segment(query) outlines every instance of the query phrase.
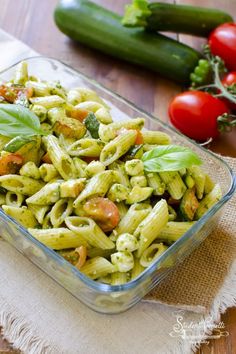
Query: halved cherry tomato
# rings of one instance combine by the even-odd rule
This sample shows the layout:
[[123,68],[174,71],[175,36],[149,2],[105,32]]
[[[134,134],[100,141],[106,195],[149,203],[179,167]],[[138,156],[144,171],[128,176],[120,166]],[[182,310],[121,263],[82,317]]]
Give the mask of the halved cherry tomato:
[[17,95],[15,91],[11,89],[11,88],[4,85],[1,85],[0,88],[0,96],[1,96],[7,101],[11,103],[12,103],[17,99]]
[[86,117],[88,116],[89,112],[88,110],[79,108],[74,108],[72,109],[67,111],[67,115],[70,117],[80,121],[81,122],[83,122]]
[[134,144],[136,145],[140,145],[144,143],[143,135],[142,134],[140,130],[136,130],[137,132],[137,136]]
[[219,26],[214,30],[211,33],[209,37],[209,44],[211,51],[213,55],[217,55],[223,59],[228,69],[232,70],[236,70],[236,23],[226,23]]
[[90,217],[96,221],[96,222],[104,232],[107,232],[111,231],[118,225],[120,218],[119,212],[117,206],[111,201],[108,198],[96,197],[87,201],[84,206],[84,210]]
[[24,160],[22,156],[18,154],[12,153],[10,153],[0,157],[0,175],[13,174],[17,173],[23,164],[23,160]]
[[224,113],[229,113],[229,109],[223,101],[213,96],[208,93],[200,91],[187,91],[178,95],[174,98],[170,104],[169,109],[169,114],[171,123],[179,130],[184,134],[193,139],[200,141],[205,141],[211,137],[213,138],[217,137],[219,133],[217,125],[217,118]]
[[45,153],[41,159],[44,163],[51,164],[52,164],[52,162],[48,152],[46,153]]
[[12,86],[1,85],[0,88],[0,96],[1,96],[7,101],[11,103],[13,103],[19,98],[23,95],[24,96],[28,99],[28,98],[32,97],[33,93],[33,89],[32,88],[28,88]]
[[[228,86],[235,85],[235,91],[236,89],[236,71],[232,72],[230,72],[226,74],[222,80],[222,84],[226,87]],[[236,104],[233,103],[227,100],[224,100],[225,102],[228,106],[230,108],[233,110],[236,110]]]

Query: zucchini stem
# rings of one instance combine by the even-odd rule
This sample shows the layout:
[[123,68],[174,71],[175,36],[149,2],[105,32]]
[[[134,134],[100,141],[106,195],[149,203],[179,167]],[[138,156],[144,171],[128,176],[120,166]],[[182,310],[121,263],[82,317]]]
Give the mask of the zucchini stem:
[[151,14],[151,12],[148,7],[148,1],[146,0],[133,0],[132,4],[129,4],[125,6],[125,13],[123,18],[122,19],[122,24],[126,27],[146,27],[147,25],[147,19]]

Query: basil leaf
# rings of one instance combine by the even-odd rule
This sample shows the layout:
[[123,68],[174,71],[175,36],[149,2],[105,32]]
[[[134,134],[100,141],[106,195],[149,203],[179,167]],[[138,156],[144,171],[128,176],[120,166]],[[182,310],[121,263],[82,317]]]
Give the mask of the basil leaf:
[[192,150],[188,148],[175,145],[163,145],[155,148],[147,152],[142,156],[142,160],[144,164],[144,170],[148,172],[178,171],[183,168],[187,168],[193,165],[200,165],[202,162],[198,156]]
[[11,137],[22,136],[46,135],[40,127],[40,122],[37,116],[31,111],[27,108],[21,105],[11,104],[0,104],[0,133],[5,136]]
[[3,150],[12,153],[14,153],[20,149],[21,147],[30,142],[33,141],[32,137],[17,136],[9,141],[3,148]]

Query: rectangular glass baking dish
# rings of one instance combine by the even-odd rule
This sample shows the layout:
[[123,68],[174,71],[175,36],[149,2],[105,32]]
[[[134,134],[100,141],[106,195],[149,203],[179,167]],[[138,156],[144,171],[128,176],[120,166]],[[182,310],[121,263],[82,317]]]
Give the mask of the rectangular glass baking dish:
[[[96,311],[103,313],[118,313],[126,310],[139,301],[167,275],[173,268],[193,251],[215,228],[225,204],[232,196],[236,188],[236,179],[231,170],[226,163],[211,153],[199,146],[153,116],[143,111],[121,97],[115,94],[77,71],[57,60],[44,57],[27,58],[30,74],[46,80],[60,80],[63,86],[70,88],[78,86],[86,86],[96,91],[110,105],[114,121],[143,116],[146,120],[146,128],[153,130],[160,130],[172,136],[173,143],[189,147],[199,155],[203,162],[203,168],[216,182],[220,183],[223,193],[223,197],[175,243],[148,268],[134,280],[124,285],[113,286],[96,282],[85,276],[57,253],[40,243],[12,218],[8,216],[0,209],[1,231],[1,236],[67,290],[89,307]],[[13,77],[16,64],[0,73],[0,79],[6,81]]]

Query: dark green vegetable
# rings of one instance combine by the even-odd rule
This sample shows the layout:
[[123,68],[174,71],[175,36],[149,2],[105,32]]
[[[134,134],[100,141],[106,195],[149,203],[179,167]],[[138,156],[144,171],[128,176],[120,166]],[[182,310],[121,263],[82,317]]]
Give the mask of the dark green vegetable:
[[133,0],[133,4],[127,5],[124,17],[122,20],[123,25],[130,27],[144,27],[151,31],[166,31],[171,32],[184,33],[198,36],[207,37],[213,29],[222,24],[228,22],[233,22],[233,18],[228,14],[220,10],[211,8],[207,8],[185,5],[180,5],[158,2],[150,3],[146,0]]
[[32,138],[28,137],[18,136],[14,138],[4,146],[3,150],[11,153],[15,153],[17,151],[23,146],[28,143],[32,141]]
[[94,3],[86,0],[61,0],[55,10],[55,21],[60,30],[71,38],[112,56],[117,57],[150,69],[166,77],[183,84],[188,84],[190,74],[196,66],[201,55],[195,50],[174,40],[159,34],[149,33],[141,29],[128,29],[121,25],[121,16],[101,7]]
[[197,209],[199,205],[199,203],[195,195],[195,193],[194,189],[188,189],[185,193],[181,201],[180,206],[180,211],[184,219],[184,220],[191,221],[194,219],[194,216]]
[[136,159],[140,159],[142,157],[143,153],[143,145],[141,144],[137,145],[135,145],[129,149],[127,153],[125,154],[124,159],[127,160]]
[[95,115],[93,114],[95,113],[90,112],[87,116],[85,120],[84,119],[84,123],[87,129],[90,133],[92,137],[92,138],[97,139],[99,138],[99,136],[98,132],[100,124]]
[[1,186],[0,187],[0,193],[6,194],[7,193],[7,189],[6,189]]
[[142,156],[142,160],[144,165],[144,170],[147,172],[154,172],[173,171],[177,171],[183,168],[187,168],[193,165],[199,165],[202,163],[200,159],[197,154],[195,154],[190,148],[174,145],[161,145],[147,152]]

